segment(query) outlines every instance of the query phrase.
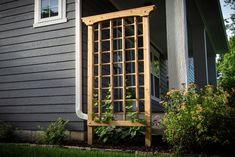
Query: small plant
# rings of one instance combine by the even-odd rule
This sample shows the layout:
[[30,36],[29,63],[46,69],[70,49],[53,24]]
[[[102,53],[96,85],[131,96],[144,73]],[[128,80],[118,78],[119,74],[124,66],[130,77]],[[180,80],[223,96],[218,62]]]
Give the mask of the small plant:
[[229,144],[234,137],[234,132],[232,126],[234,123],[235,118],[234,115],[235,111],[233,107],[228,104],[229,94],[221,88],[216,89],[211,86],[206,86],[203,90],[199,91],[196,87],[197,86],[193,84],[187,89],[178,90],[174,89],[168,92],[164,102],[164,105],[166,113],[163,120],[163,124],[165,128],[165,137],[168,143],[172,145],[177,151],[202,150],[206,148],[211,147],[214,145],[225,145]]
[[50,144],[54,144],[61,145],[64,140],[66,136],[66,131],[65,127],[68,122],[61,118],[58,118],[55,122],[51,123],[46,130],[43,130],[43,133],[39,142],[42,143]]
[[[127,138],[133,139],[137,135],[143,130],[143,127],[139,126],[127,127],[107,126],[102,126],[100,127],[96,127],[95,129],[95,133],[98,137],[100,142],[105,143],[112,142],[116,143]],[[105,102],[102,106],[105,110],[106,111],[101,114],[101,116],[96,115],[98,114],[93,114],[93,118],[95,122],[102,123],[106,123],[110,122],[114,120],[113,107],[110,100],[111,97],[110,90],[106,93]],[[134,110],[133,112],[133,101],[130,100],[135,98],[135,97],[132,91],[128,89],[127,88],[126,95],[126,105],[125,109],[126,109],[127,120],[129,120],[134,123],[135,122],[145,123],[145,120],[141,119],[137,118],[137,114]],[[94,106],[96,110],[98,107],[98,95],[96,92],[94,95]]]
[[14,137],[15,126],[14,128],[14,126],[8,123],[0,121],[0,142],[9,142],[13,141]]

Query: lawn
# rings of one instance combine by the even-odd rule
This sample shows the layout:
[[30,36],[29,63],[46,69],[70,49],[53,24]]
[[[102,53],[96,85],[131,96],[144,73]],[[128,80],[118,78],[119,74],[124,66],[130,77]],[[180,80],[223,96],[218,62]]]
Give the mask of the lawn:
[[89,151],[74,149],[63,148],[55,147],[46,147],[38,146],[20,145],[16,145],[4,144],[6,145],[1,144],[0,147],[0,157],[169,157],[174,155],[163,154],[155,155],[145,155],[143,154],[137,155],[133,153],[108,152],[96,151]]

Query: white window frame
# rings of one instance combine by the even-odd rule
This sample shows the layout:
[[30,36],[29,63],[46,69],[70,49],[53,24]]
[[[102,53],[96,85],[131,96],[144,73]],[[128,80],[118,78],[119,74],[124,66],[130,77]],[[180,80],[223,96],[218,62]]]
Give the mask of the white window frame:
[[41,0],[35,0],[34,13],[34,22],[33,27],[40,27],[50,25],[61,23],[67,22],[66,13],[66,0],[58,0],[58,16],[51,17],[45,18],[41,18]]
[[[151,46],[151,50],[152,54],[151,52],[152,58],[153,60],[154,58],[155,55],[158,59],[158,60],[160,64],[160,55],[158,51],[154,48]],[[156,84],[155,86],[155,82],[153,79],[153,83],[154,84],[150,85],[154,87],[153,92],[153,96],[151,93],[151,99],[152,99],[160,103],[160,98],[159,98],[155,96],[156,94],[155,88]],[[160,70],[159,73],[159,77],[158,75],[159,83],[159,87],[158,85],[159,91],[159,95],[161,93],[160,84]],[[151,78],[153,74],[153,77],[158,77],[156,76],[155,76],[153,72],[152,61],[151,62],[151,75],[152,73]]]

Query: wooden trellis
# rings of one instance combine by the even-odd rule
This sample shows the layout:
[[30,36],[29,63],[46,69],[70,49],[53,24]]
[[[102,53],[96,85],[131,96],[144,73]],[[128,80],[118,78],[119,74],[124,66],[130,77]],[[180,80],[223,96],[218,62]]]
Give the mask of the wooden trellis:
[[[93,144],[93,130],[95,126],[109,126],[113,125],[120,126],[146,126],[146,133],[145,142],[146,146],[151,146],[151,100],[150,55],[150,43],[149,20],[150,13],[155,9],[155,5],[115,12],[82,18],[82,20],[88,27],[88,123],[87,121],[88,129],[88,144]],[[101,116],[103,111],[102,104],[105,100],[103,95],[109,90],[110,92],[110,101],[113,108],[113,115],[119,115],[117,119],[107,123],[99,123],[94,121],[93,116],[95,114]],[[144,124],[137,122],[132,122],[126,118],[126,102],[131,100],[126,100],[127,89],[131,89],[135,96],[132,101],[135,107],[132,109],[139,115],[143,114],[146,123]],[[97,99],[98,105],[97,112],[94,108],[94,93],[97,92]]]

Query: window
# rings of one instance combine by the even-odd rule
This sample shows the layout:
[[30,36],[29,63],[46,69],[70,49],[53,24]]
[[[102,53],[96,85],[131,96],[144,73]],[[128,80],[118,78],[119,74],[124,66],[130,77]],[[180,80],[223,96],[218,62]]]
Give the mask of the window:
[[152,51],[151,56],[151,95],[152,99],[157,100],[155,101],[160,101],[160,67],[159,56],[157,52],[156,51]]
[[55,24],[66,22],[67,22],[66,13],[66,0],[35,0],[35,2],[34,27],[38,27]]

